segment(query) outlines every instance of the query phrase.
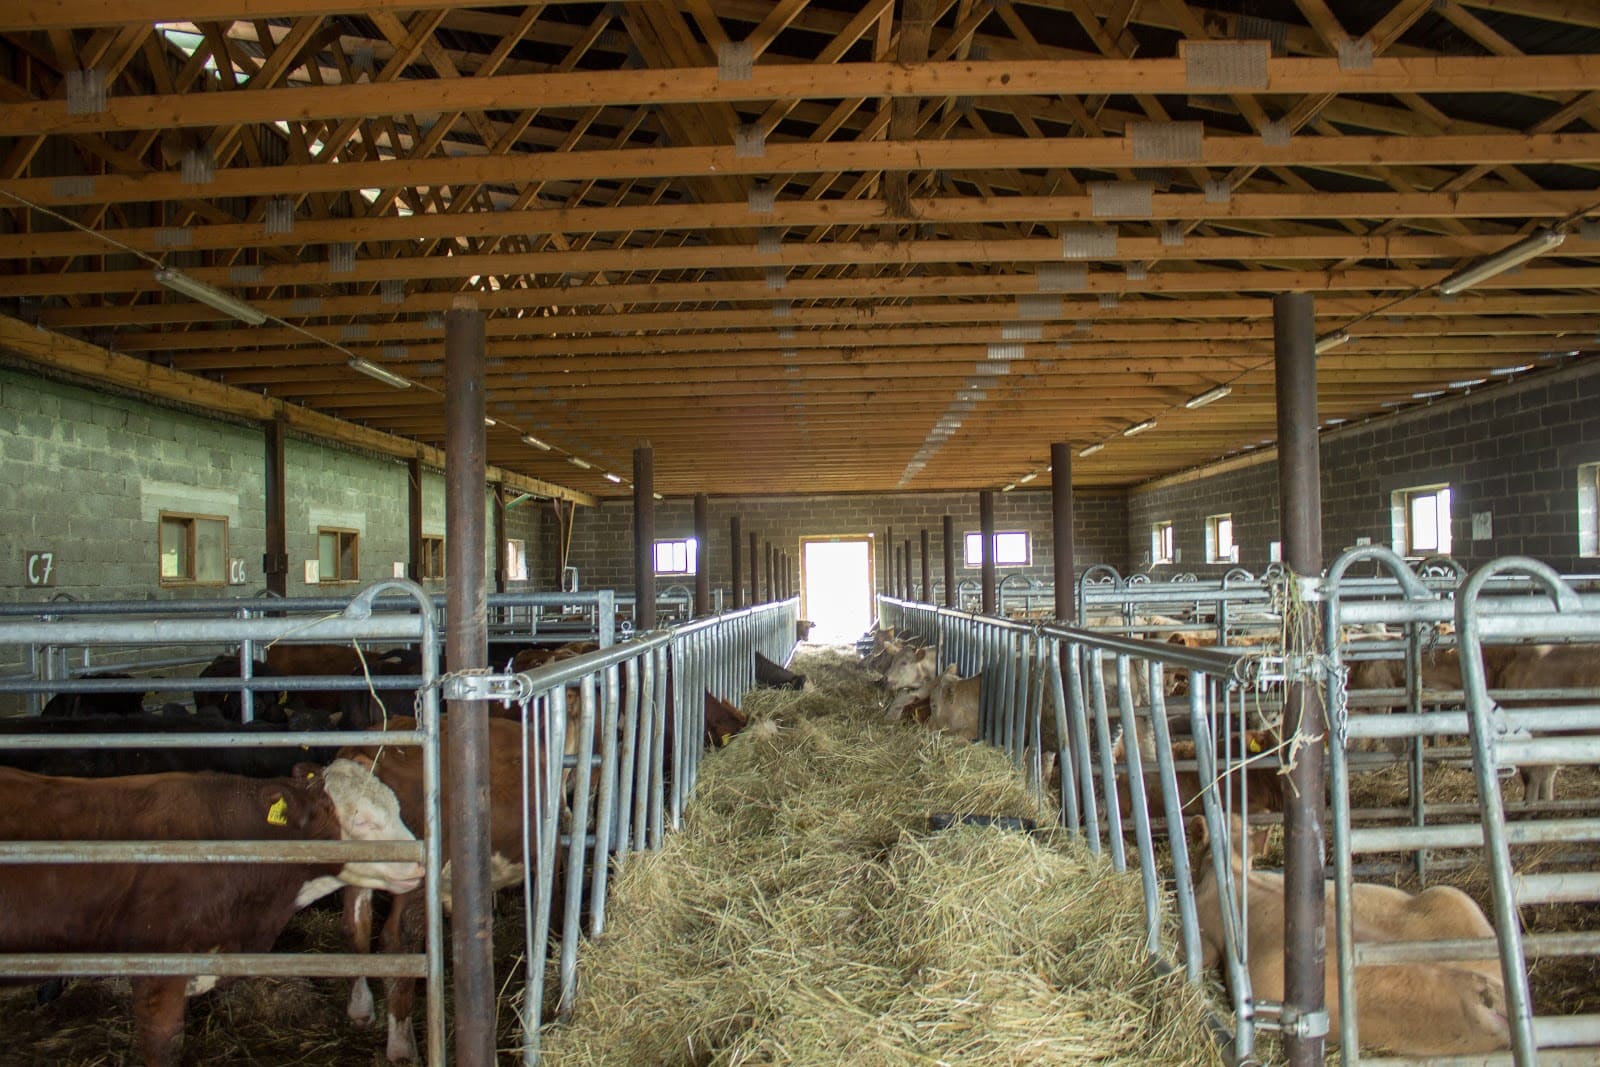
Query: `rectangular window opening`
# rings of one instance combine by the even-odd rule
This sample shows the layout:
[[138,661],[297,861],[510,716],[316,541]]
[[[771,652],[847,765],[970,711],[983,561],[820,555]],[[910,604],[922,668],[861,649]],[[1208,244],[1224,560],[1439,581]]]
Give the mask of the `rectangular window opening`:
[[505,551],[504,555],[506,571],[506,577],[508,581],[526,581],[528,577],[526,549],[526,542],[521,539],[506,539],[505,544]]
[[1152,564],[1163,564],[1175,562],[1175,535],[1172,521],[1163,521],[1152,524],[1150,556]]
[[162,512],[159,519],[159,580],[162,585],[225,585],[228,568],[228,521],[225,517]]
[[1392,534],[1395,550],[1408,557],[1449,554],[1452,550],[1451,509],[1451,490],[1449,485],[1431,485],[1398,490],[1391,495]]
[[1206,558],[1209,563],[1236,563],[1238,559],[1238,546],[1234,543],[1232,514],[1222,514],[1208,517],[1206,521]]
[[695,573],[696,559],[696,541],[692,538],[687,539],[663,540],[654,542],[654,557],[655,573],[659,575],[689,575]]
[[353,582],[358,580],[358,531],[335,528],[318,528],[319,583]]
[[425,536],[421,539],[422,558],[419,562],[420,577],[424,580],[439,580],[445,578],[445,565],[444,542],[443,537]]
[[[1031,541],[1028,531],[997,531],[995,535],[995,563],[996,567],[1013,566],[1028,566],[1031,562]],[[964,537],[964,567],[977,568],[983,565],[983,536],[981,531],[968,531]]]

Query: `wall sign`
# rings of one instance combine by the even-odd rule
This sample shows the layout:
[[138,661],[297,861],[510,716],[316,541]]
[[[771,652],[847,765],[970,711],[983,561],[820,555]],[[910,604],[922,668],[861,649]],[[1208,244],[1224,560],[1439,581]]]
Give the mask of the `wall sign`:
[[56,585],[56,569],[53,551],[31,551],[25,555],[25,583],[31,587],[52,587]]
[[229,562],[228,583],[232,585],[241,585],[246,584],[247,580],[244,558],[230,558]]

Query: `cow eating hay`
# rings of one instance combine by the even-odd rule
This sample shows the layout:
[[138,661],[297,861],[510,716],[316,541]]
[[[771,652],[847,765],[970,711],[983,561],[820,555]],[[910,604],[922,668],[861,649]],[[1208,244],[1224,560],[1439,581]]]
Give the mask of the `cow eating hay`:
[[583,947],[579,998],[570,1023],[547,1028],[543,1050],[550,1064],[762,1062],[767,1063],[1220,1063],[1220,1057],[1204,1029],[1201,995],[1178,976],[1158,977],[1145,959],[1141,892],[1136,874],[1118,875],[1062,834],[1028,836],[975,826],[928,834],[930,812],[978,813],[1048,819],[997,750],[881,721],[870,684],[842,672],[819,651],[806,665],[816,691],[753,693],[746,701],[753,725],[708,761],[685,828],[656,853],[630,856],[614,888],[605,937]]

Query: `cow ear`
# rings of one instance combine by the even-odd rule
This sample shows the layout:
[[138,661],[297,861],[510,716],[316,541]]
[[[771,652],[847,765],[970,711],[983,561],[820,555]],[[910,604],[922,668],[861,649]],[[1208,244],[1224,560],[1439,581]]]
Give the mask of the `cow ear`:
[[319,764],[308,762],[302,762],[295,765],[291,773],[291,777],[304,781],[319,781],[324,768]]
[[1189,818],[1186,825],[1190,847],[1196,849],[1207,847],[1210,841],[1209,828],[1204,815],[1194,815]]

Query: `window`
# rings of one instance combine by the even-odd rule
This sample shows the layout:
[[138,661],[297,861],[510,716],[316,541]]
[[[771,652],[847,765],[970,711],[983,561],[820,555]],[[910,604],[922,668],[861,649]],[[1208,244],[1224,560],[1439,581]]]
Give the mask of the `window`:
[[654,545],[654,562],[656,574],[669,574],[686,575],[695,573],[697,551],[696,540],[685,539],[656,541]]
[[318,528],[319,554],[319,583],[352,582],[358,580],[358,531],[330,528]]
[[1175,539],[1172,521],[1155,522],[1151,528],[1151,543],[1150,556],[1152,564],[1175,563]]
[[1582,465],[1578,470],[1578,508],[1579,554],[1588,557],[1600,556],[1600,463]]
[[1397,551],[1406,556],[1418,556],[1451,553],[1451,491],[1449,485],[1436,485],[1399,490],[1392,495],[1392,512],[1394,543]]
[[[1008,531],[995,533],[995,566],[1027,566],[1031,561],[1031,543],[1028,531]],[[964,546],[965,557],[964,566],[970,568],[980,567],[983,563],[983,537],[981,532],[966,532]]]
[[227,519],[223,517],[179,514],[162,512],[159,519],[159,576],[161,584],[224,584],[228,568],[227,545]]
[[1231,514],[1208,516],[1206,523],[1206,559],[1210,563],[1238,562],[1237,548],[1233,538],[1233,526]]
[[526,581],[528,576],[527,568],[526,545],[524,540],[518,539],[506,539],[505,544],[504,561],[507,581]]
[[419,573],[422,580],[443,579],[445,575],[444,538],[425,536],[421,540],[422,557],[419,563]]

